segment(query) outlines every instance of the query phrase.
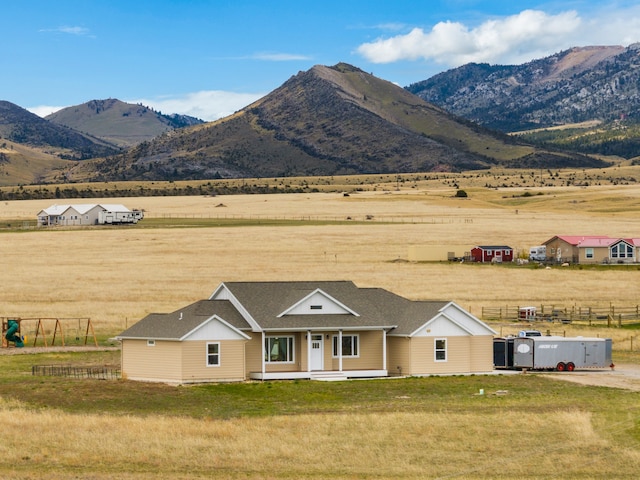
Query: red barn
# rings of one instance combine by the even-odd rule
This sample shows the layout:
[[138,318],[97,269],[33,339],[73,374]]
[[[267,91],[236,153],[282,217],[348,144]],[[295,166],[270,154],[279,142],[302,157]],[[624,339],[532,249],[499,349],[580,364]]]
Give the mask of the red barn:
[[471,251],[471,255],[472,261],[486,263],[496,263],[509,262],[513,261],[513,249],[508,246],[476,246]]

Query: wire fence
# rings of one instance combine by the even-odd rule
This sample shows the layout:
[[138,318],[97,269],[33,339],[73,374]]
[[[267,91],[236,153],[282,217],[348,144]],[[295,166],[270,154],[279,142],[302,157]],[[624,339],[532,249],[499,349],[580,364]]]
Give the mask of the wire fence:
[[121,371],[119,367],[109,366],[84,366],[62,365],[32,365],[32,376],[57,376],[84,379],[117,380],[121,378]]
[[401,216],[364,214],[335,216],[336,215],[271,215],[249,214],[218,214],[200,213],[196,214],[182,213],[161,213],[157,214],[145,212],[145,219],[206,220],[217,220],[221,221],[230,220],[262,221],[269,222],[267,221],[317,222],[368,222],[399,223],[442,224],[473,223],[474,219],[470,218],[453,217],[445,215],[441,217],[427,216]]

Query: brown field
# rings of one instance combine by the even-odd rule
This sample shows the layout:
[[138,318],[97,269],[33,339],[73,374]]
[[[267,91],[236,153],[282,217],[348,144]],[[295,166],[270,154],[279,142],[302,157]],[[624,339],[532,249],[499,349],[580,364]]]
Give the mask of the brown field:
[[[42,317],[89,317],[100,334],[113,335],[148,313],[170,311],[209,295],[221,281],[348,279],[363,287],[382,287],[413,299],[451,299],[479,316],[483,306],[524,305],[561,305],[566,306],[629,305],[638,303],[637,271],[630,269],[577,270],[442,263],[415,263],[407,261],[409,245],[484,244],[506,244],[523,251],[557,234],[603,234],[628,237],[639,237],[640,185],[607,185],[587,187],[549,187],[542,189],[489,189],[461,184],[470,198],[454,198],[455,189],[437,182],[418,186],[377,185],[375,191],[355,192],[347,196],[337,193],[127,198],[93,199],[89,202],[121,203],[146,210],[147,218],[135,227],[20,229],[1,234],[0,266],[4,279],[0,296],[1,316]],[[34,219],[37,212],[55,202],[49,200],[1,202],[0,224]],[[190,227],[180,219],[252,218],[251,226]],[[150,228],[151,222],[171,218],[171,228]],[[283,225],[258,225],[270,218],[292,221]],[[537,194],[522,198],[523,191],[532,191]]]
[[[100,336],[112,336],[150,312],[170,311],[209,295],[222,281],[348,279],[361,286],[382,287],[413,299],[452,299],[478,316],[483,306],[530,304],[584,305],[635,304],[640,300],[637,269],[549,269],[452,263],[408,263],[409,245],[476,244],[506,244],[520,250],[540,243],[557,234],[602,234],[640,238],[640,186],[604,183],[587,187],[540,187],[484,188],[487,178],[470,175],[421,182],[373,183],[357,193],[349,183],[322,193],[197,197],[154,197],[77,200],[57,203],[120,203],[145,210],[147,218],[135,227],[70,229],[37,229],[20,227],[53,201],[0,202],[0,270],[4,276],[0,293],[0,316],[43,317],[90,317]],[[300,478],[631,478],[640,464],[636,407],[625,408],[612,419],[583,407],[557,407],[553,397],[533,400],[532,411],[509,411],[510,398],[527,401],[516,391],[512,397],[490,397],[491,407],[465,407],[474,398],[467,392],[456,405],[412,412],[354,412],[346,414],[278,415],[262,418],[182,418],[166,412],[143,416],[67,413],[51,408],[36,408],[0,397],[0,420],[4,431],[0,448],[0,473],[8,478],[35,479],[89,478],[93,479]],[[610,391],[605,401],[633,404],[632,392]],[[625,349],[627,334],[611,329],[597,334],[611,336]],[[454,199],[453,178],[470,196]],[[251,219],[249,226],[230,226],[222,220]],[[219,219],[222,225],[194,226],[194,221]],[[617,170],[616,176],[639,175],[640,169]],[[554,325],[550,328],[573,328],[571,334],[591,334],[590,330]],[[504,334],[521,326],[494,324]],[[518,182],[516,175],[498,178],[496,182]],[[285,221],[284,225],[267,224],[275,218]],[[75,393],[70,383],[67,396]]]

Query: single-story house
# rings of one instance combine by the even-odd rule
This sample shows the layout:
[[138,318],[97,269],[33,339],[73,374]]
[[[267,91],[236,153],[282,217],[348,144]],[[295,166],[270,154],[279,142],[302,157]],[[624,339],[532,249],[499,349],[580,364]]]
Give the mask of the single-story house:
[[122,213],[133,214],[133,212],[123,205],[119,204],[65,204],[61,205],[53,205],[41,211],[37,215],[37,226],[71,226],[94,225],[98,224],[101,213],[106,212],[118,212]]
[[220,284],[210,297],[166,314],[151,313],[117,336],[122,345],[122,376],[131,380],[177,383],[187,383],[282,379],[330,379],[411,375],[480,373],[493,371],[493,337],[496,332],[452,301],[413,301],[379,288],[360,288],[350,281],[302,282],[229,282]]
[[550,261],[585,264],[610,263],[636,263],[640,258],[640,238],[619,238],[604,236],[555,236],[543,243],[546,247],[547,257]]
[[471,260],[475,262],[492,263],[496,263],[509,262],[513,261],[514,255],[513,249],[511,247],[502,245],[496,246],[477,246],[471,249]]

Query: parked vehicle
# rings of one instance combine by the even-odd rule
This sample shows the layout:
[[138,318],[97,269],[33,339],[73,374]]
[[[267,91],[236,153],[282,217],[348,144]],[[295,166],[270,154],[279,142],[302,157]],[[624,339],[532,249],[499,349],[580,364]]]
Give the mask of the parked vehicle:
[[541,332],[537,330],[522,330],[518,332],[518,337],[529,337],[538,336],[536,337],[543,336]]
[[535,246],[530,248],[529,253],[529,260],[532,261],[546,261],[546,246],[542,245],[543,246]]
[[104,211],[100,211],[98,215],[98,224],[118,224],[131,223],[135,224],[144,217],[144,213],[140,210],[128,211],[110,211],[106,210]]
[[494,368],[545,370],[572,371],[578,368],[605,368],[612,365],[612,339],[580,337],[538,336],[521,336],[517,337],[499,338],[494,339]]

